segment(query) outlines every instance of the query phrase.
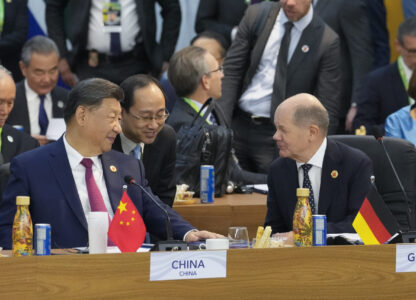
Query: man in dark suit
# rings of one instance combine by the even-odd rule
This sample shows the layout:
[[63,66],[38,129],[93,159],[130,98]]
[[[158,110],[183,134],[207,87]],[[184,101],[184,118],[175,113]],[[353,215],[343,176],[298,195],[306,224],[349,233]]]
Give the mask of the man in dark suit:
[[286,100],[279,105],[275,113],[275,120],[276,132],[273,137],[280,150],[278,159],[271,164],[268,180],[269,189],[265,225],[271,225],[273,233],[282,232],[288,232],[292,230],[294,210],[297,202],[296,189],[302,187],[310,189],[309,201],[313,214],[322,214],[327,216],[327,233],[354,232],[352,223],[371,185],[372,166],[371,161],[365,154],[358,150],[326,138],[329,121],[327,112],[318,99],[309,94],[298,94]]
[[[46,8],[46,21],[49,35],[57,44],[61,54],[59,65],[59,70],[64,81],[71,86],[75,84],[77,75],[81,80],[92,77],[102,77],[118,84],[131,75],[150,72],[157,77],[167,68],[167,63],[174,51],[179,33],[181,18],[181,12],[178,0],[132,0],[124,1],[120,13],[122,17],[120,26],[113,27],[120,31],[110,32],[112,26],[103,26],[104,11],[102,2],[93,0],[77,0],[73,1],[59,0],[48,0]],[[156,1],[161,7],[161,14],[164,18],[160,44],[156,40],[156,28],[155,5]],[[73,49],[69,51],[66,45],[67,38],[71,41]]]
[[372,133],[375,125],[384,133],[384,124],[387,116],[403,107],[412,103],[415,99],[409,98],[407,92],[409,81],[413,72],[416,68],[416,17],[405,19],[399,27],[396,41],[395,42],[396,50],[400,55],[396,62],[373,71],[367,75],[358,103],[357,114],[354,120],[353,127],[358,128],[362,125],[366,126],[367,133]]
[[[221,95],[221,80],[224,76],[221,67],[215,57],[206,50],[202,48],[194,46],[189,46],[174,54],[171,60],[168,72],[169,80],[180,98],[176,102],[174,107],[167,121],[167,123],[173,127],[177,133],[183,125],[190,126],[192,122],[197,116],[200,109],[209,99],[218,99]],[[237,184],[266,183],[266,175],[249,172],[240,167],[232,149],[229,154],[229,163],[230,180]],[[210,124],[228,126],[223,112],[220,106],[217,105],[217,100],[214,100],[214,106],[206,121]]]
[[36,36],[26,42],[22,50],[21,60],[19,64],[25,79],[16,85],[17,90],[14,108],[10,114],[7,123],[11,125],[22,127],[24,132],[30,134],[38,140],[41,145],[48,143],[46,136],[46,132],[50,118],[62,118],[67,96],[67,90],[60,87],[56,86],[58,78],[58,66],[59,52],[54,42],[49,38],[42,36]]
[[[236,153],[243,168],[256,172],[267,172],[271,162],[277,155],[276,146],[271,137],[273,133],[273,114],[278,104],[288,97],[301,92],[307,92],[315,94],[327,109],[330,116],[329,132],[334,134],[337,128],[340,104],[340,92],[341,88],[339,60],[340,50],[338,37],[312,10],[310,0],[294,1],[283,0],[277,3],[264,3],[250,6],[240,24],[236,38],[228,51],[224,64],[225,75],[223,83],[223,93],[219,103],[223,108],[228,121],[233,120]],[[260,22],[259,17],[266,13],[264,27],[258,32]]]
[[160,84],[157,80],[148,75],[132,75],[121,83],[121,87],[125,94],[125,98],[122,104],[122,119],[121,123],[122,131],[113,144],[113,149],[135,157],[143,162],[145,172],[145,176],[154,194],[167,205],[172,206],[176,191],[175,167],[176,157],[176,135],[174,130],[169,125],[164,124],[168,115],[166,110],[165,101],[165,97]]
[[[4,200],[0,208],[0,246],[10,249],[13,218],[16,211],[15,199],[17,195],[30,195],[30,211],[33,223],[50,223],[52,228],[52,248],[86,246],[88,242],[88,236],[86,216],[92,211],[107,211],[111,219],[116,210],[122,195],[125,175],[132,176],[138,184],[151,193],[144,177],[143,164],[134,158],[110,149],[116,137],[120,132],[121,107],[120,103],[124,95],[122,90],[116,85],[104,79],[90,79],[81,82],[70,92],[64,116],[67,127],[66,133],[58,141],[23,154],[14,159],[11,164],[11,178],[4,194]],[[165,225],[165,215],[146,193],[135,186],[129,186],[127,192],[141,215],[149,232],[162,238],[166,238]],[[214,238],[219,235],[205,231],[195,231],[194,227],[182,219],[177,213],[154,196],[155,200],[169,213],[175,238],[190,241],[195,241],[201,238]]]
[[359,96],[359,92],[362,87],[365,75],[371,70],[373,61],[373,50],[370,27],[367,17],[365,3],[361,0],[350,1],[348,0],[320,0],[315,2],[314,10],[338,35],[340,40],[341,56],[342,92],[341,96],[340,119],[340,123],[337,132],[340,133],[351,130],[352,122],[356,112],[356,106]]
[[3,27],[0,26],[0,63],[5,67],[12,72],[15,81],[19,81],[23,78],[18,66],[21,49],[27,38],[28,28],[28,19],[27,0],[15,0],[13,1],[3,1],[4,8],[3,21]]
[[1,65],[0,66],[0,132],[1,138],[0,147],[1,151],[0,160],[0,204],[2,201],[2,194],[7,183],[9,175],[8,168],[9,170],[8,164],[12,158],[23,152],[33,149],[39,146],[38,141],[29,135],[16,129],[9,125],[5,124],[9,114],[13,107],[16,93],[16,88],[10,72]]

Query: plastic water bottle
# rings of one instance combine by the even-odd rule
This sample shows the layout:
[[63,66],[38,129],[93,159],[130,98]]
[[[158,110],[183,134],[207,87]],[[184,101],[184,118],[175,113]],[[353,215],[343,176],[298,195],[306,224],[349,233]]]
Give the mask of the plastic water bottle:
[[12,232],[12,238],[13,256],[29,256],[33,255],[33,229],[32,222],[29,210],[30,198],[29,196],[17,196],[16,199],[17,210],[15,215]]

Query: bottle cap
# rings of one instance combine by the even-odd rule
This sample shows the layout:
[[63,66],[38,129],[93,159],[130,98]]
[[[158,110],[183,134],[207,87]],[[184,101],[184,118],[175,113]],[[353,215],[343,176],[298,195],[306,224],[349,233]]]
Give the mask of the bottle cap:
[[16,199],[16,204],[19,205],[29,205],[30,203],[30,197],[28,196],[17,196]]
[[309,189],[307,188],[297,188],[297,189],[296,193],[297,197],[309,197]]

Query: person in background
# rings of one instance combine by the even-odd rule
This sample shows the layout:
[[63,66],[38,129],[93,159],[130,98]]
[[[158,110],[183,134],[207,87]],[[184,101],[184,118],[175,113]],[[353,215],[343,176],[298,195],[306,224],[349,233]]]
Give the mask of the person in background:
[[175,132],[165,121],[169,115],[166,109],[164,93],[159,82],[149,75],[140,74],[132,76],[123,81],[121,85],[125,95],[125,99],[122,103],[122,119],[121,123],[122,131],[116,138],[112,147],[115,150],[132,155],[137,159],[141,160],[144,166],[145,176],[154,194],[167,205],[172,206],[176,191],[175,165],[176,159],[176,136]]
[[400,55],[396,61],[389,65],[380,68],[368,74],[365,80],[362,92],[357,104],[357,114],[353,122],[354,129],[360,128],[361,125],[365,125],[367,134],[371,134],[375,125],[384,133],[384,124],[387,116],[403,107],[413,103],[414,99],[411,99],[407,93],[409,82],[413,72],[416,68],[416,17],[412,17],[404,20],[399,27],[397,37],[395,44],[397,51]]
[[12,72],[15,83],[23,79],[18,63],[20,58],[21,49],[27,38],[28,30],[28,17],[27,0],[14,0],[12,1],[2,0],[3,9],[3,13],[0,17],[0,64]]
[[[341,89],[340,46],[338,36],[314,11],[310,0],[282,0],[276,3],[263,2],[259,4],[249,6],[240,24],[236,38],[228,50],[224,65],[224,73],[222,97],[218,102],[234,132],[236,154],[242,167],[250,172],[267,173],[271,163],[277,156],[278,151],[272,137],[274,131],[273,116],[276,107],[287,97],[303,92],[311,93],[317,96],[329,112],[330,118],[329,134],[335,133],[338,127]],[[257,21],[264,15],[267,19],[261,29]]]
[[[229,44],[225,38],[218,33],[211,31],[204,31],[194,37],[191,41],[191,45],[200,47],[207,50],[208,52],[216,58],[220,66],[223,64],[225,57],[227,51],[229,47]],[[165,92],[166,98],[167,99],[166,104],[168,111],[171,112],[178,98],[174,89],[166,77],[161,79],[161,83]]]
[[280,157],[272,163],[268,177],[268,185],[267,212],[264,226],[272,226],[272,233],[283,233],[292,231],[293,217],[295,207],[297,202],[296,191],[298,187],[309,188],[310,192],[309,201],[312,213],[326,215],[327,219],[327,233],[334,233],[355,232],[352,223],[363,201],[371,186],[372,162],[363,152],[327,138],[329,120],[327,111],[317,98],[309,94],[299,94],[285,100],[276,108],[274,122],[277,129],[273,137],[278,146]]
[[365,3],[361,0],[349,1],[351,0],[313,0],[315,12],[338,34],[340,40],[341,56],[342,92],[341,97],[340,118],[340,122],[337,133],[342,133],[349,132],[352,126],[352,122],[356,113],[356,103],[363,84],[363,80],[366,74],[371,71],[373,60],[373,49],[370,26]]
[[67,130],[58,141],[25,153],[15,158],[10,165],[11,177],[4,193],[4,200],[0,208],[0,246],[10,250],[13,219],[16,211],[16,195],[30,195],[30,211],[33,223],[46,223],[51,224],[53,248],[68,248],[88,246],[88,229],[86,216],[92,211],[107,212],[111,220],[122,196],[125,175],[133,177],[137,184],[142,186],[148,193],[133,185],[128,185],[127,192],[144,221],[148,232],[162,238],[166,238],[165,215],[155,201],[169,213],[174,238],[189,242],[221,236],[207,231],[199,231],[180,217],[177,213],[154,196],[146,183],[142,162],[133,157],[111,149],[114,140],[121,131],[120,123],[122,111],[120,103],[125,95],[120,87],[106,80],[94,78],[79,82],[70,93],[64,115]]
[[[190,126],[194,118],[198,116],[198,112],[202,105],[211,98],[214,99],[214,107],[207,119],[207,123],[215,125],[228,126],[221,108],[217,104],[217,100],[221,95],[221,81],[223,77],[222,67],[215,58],[207,50],[194,46],[189,46],[174,54],[170,62],[168,73],[169,80],[172,84],[179,98],[168,119],[167,123],[173,127],[177,133],[182,126]],[[241,168],[234,153],[233,148],[228,155],[231,162],[229,166],[230,172],[230,180],[237,185],[246,184],[258,184],[266,182],[266,174],[249,172]]]
[[[385,123],[385,135],[388,136],[395,137],[408,140],[416,146],[416,103],[411,104],[402,108],[388,116]],[[413,99],[416,99],[416,74],[414,71],[409,83],[408,95]]]
[[16,94],[15,105],[8,118],[7,123],[14,126],[22,127],[24,132],[30,134],[35,138],[43,145],[49,142],[45,135],[51,118],[62,118],[67,97],[68,91],[58,86],[57,85],[59,72],[58,67],[59,52],[54,42],[50,39],[44,36],[39,36],[34,37],[26,42],[23,47],[19,64],[25,79],[16,85]]
[[[60,51],[59,70],[64,82],[72,88],[78,79],[84,79],[94,77],[104,78],[118,84],[131,75],[142,73],[151,73],[158,78],[167,68],[168,62],[176,47],[181,21],[181,13],[179,0],[122,0],[103,1],[97,0],[46,0],[46,22],[49,36],[56,42]],[[156,3],[160,4],[163,21],[160,42],[156,41],[156,24],[155,7]],[[72,47],[71,51],[67,46],[67,39],[71,41]],[[115,19],[108,19],[110,8]]]
[[[1,153],[0,156],[0,201],[1,204],[3,192],[8,180],[9,175],[7,171],[8,167],[2,164],[9,163],[16,155],[35,148],[39,146],[38,141],[29,135],[14,128],[6,123],[9,114],[13,107],[16,93],[16,87],[11,74],[4,66],[0,65],[0,137],[1,135],[0,144]],[[5,168],[5,172],[3,172],[3,168]]]

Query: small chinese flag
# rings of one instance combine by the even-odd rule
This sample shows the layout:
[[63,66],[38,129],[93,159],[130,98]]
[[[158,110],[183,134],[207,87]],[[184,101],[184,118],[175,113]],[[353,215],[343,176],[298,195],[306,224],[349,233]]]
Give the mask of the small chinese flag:
[[145,238],[146,232],[146,228],[141,216],[125,190],[124,191],[116,212],[112,221],[109,227],[108,236],[118,247],[123,252],[136,252],[137,250],[142,244]]

